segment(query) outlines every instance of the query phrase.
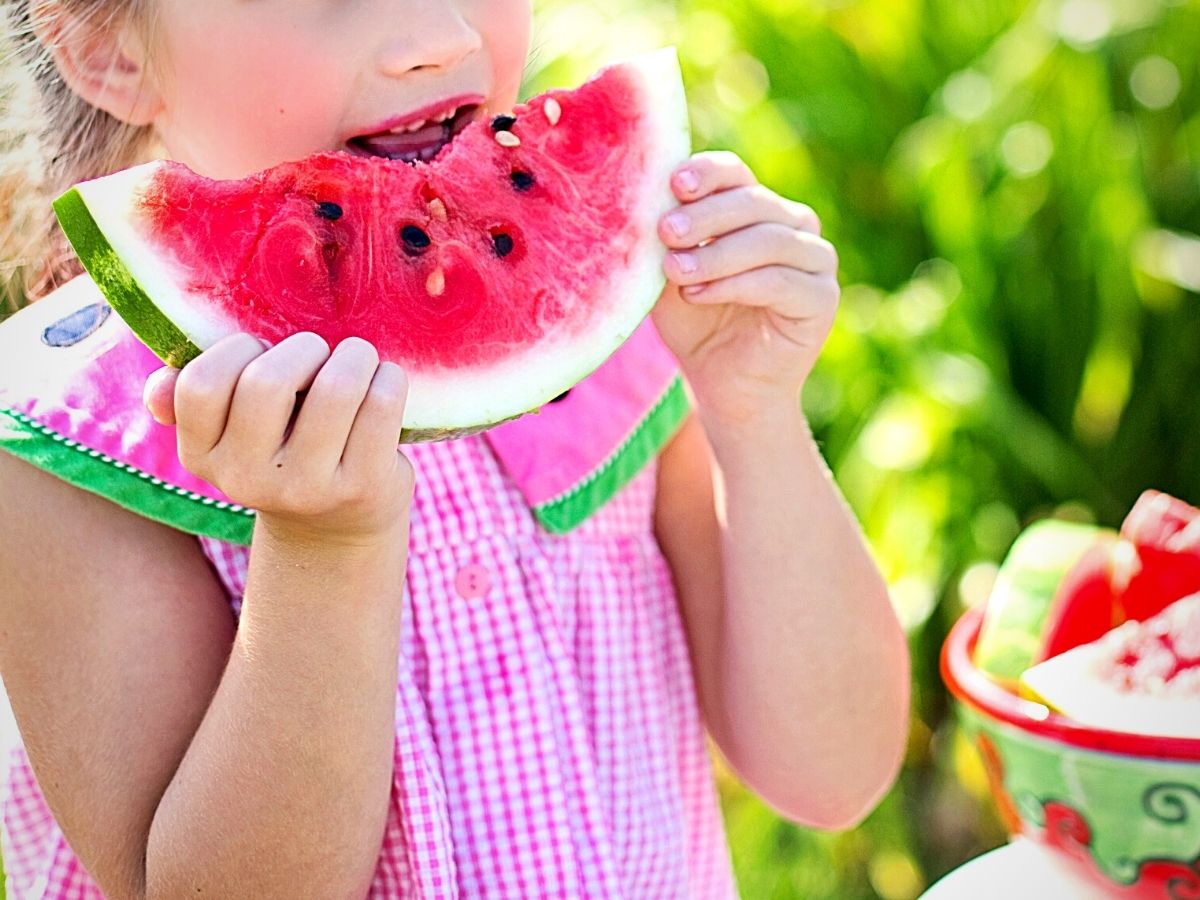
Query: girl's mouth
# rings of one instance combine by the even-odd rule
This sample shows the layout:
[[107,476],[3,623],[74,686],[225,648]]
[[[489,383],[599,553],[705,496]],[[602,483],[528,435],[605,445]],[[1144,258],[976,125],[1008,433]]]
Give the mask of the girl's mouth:
[[471,122],[482,107],[478,105],[466,105],[443,113],[431,119],[402,126],[387,132],[351,138],[345,145],[352,154],[379,157],[412,163],[418,161],[429,162]]

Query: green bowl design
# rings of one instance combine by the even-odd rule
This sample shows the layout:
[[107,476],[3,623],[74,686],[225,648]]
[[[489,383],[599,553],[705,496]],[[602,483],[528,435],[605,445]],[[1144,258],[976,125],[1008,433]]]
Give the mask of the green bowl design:
[[1174,870],[1175,892],[1165,883],[1163,893],[1148,893],[1143,896],[1169,898],[1195,895],[1180,890],[1190,878],[1187,890],[1200,890],[1200,763],[1158,760],[1085,750],[1029,734],[985,716],[969,705],[958,704],[959,720],[977,748],[982,734],[994,748],[1001,767],[992,782],[994,795],[1000,783],[1006,796],[995,797],[1000,805],[1010,804],[1019,817],[1023,833],[1050,845],[1085,863],[1089,856],[1098,873],[1116,885],[1131,887],[1160,871]]

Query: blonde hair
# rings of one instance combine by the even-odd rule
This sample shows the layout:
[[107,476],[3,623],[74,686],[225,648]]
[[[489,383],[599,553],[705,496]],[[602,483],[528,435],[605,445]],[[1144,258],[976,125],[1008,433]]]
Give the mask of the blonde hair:
[[72,27],[105,29],[126,23],[140,29],[150,45],[150,0],[0,0],[0,316],[44,295],[82,271],[54,218],[51,201],[77,182],[111,173],[148,159],[156,141],[152,126],[132,126],[87,103],[66,85],[50,53],[34,32],[34,16],[45,17],[52,2],[72,14]]

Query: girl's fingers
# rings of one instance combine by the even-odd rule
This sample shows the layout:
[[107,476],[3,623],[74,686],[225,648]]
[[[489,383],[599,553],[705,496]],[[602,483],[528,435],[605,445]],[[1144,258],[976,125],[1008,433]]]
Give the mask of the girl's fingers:
[[696,200],[716,192],[745,185],[757,184],[757,177],[737,154],[727,151],[708,151],[693,155],[690,160],[675,171],[671,179],[672,188],[678,198],[684,202]]
[[725,235],[703,247],[669,253],[663,266],[669,279],[682,286],[704,283],[765,266],[778,264],[815,274],[836,272],[838,261],[834,245],[815,235],[776,223],[762,223]]
[[345,477],[352,482],[365,483],[380,483],[388,473],[370,470],[375,466],[393,465],[398,446],[409,389],[407,374],[401,366],[385,361],[376,370],[367,393],[358,411],[346,442],[341,464]]
[[787,266],[771,265],[747,271],[706,284],[683,288],[682,295],[689,302],[699,304],[737,304],[770,308],[781,316],[796,320],[810,318],[836,308],[840,295],[840,288],[835,276],[806,273]]
[[684,249],[694,247],[703,242],[758,223],[774,222],[820,236],[820,222],[814,211],[806,205],[783,198],[763,186],[756,184],[731,189],[676,208],[662,218],[659,223],[659,234],[667,248]]
[[372,344],[358,337],[351,337],[341,341],[317,373],[303,401],[291,432],[284,446],[283,457],[300,460],[315,473],[326,475],[333,472],[338,465],[357,414],[379,365],[378,353]]
[[174,400],[175,387],[181,370],[167,366],[159,369],[149,375],[145,383],[143,393],[143,402],[156,421],[164,425],[172,425],[176,423]]
[[261,342],[249,334],[237,333],[223,338],[185,366],[176,377],[173,401],[173,411],[177,426],[177,437],[181,461],[190,469],[189,461],[209,453],[220,439],[225,429],[231,400],[240,375],[247,365],[266,351]]
[[308,389],[331,352],[326,340],[311,332],[301,332],[288,337],[246,365],[237,381],[227,423],[219,442],[237,445],[237,453],[251,460],[264,461],[273,457],[283,443],[288,424],[295,410],[297,393]]

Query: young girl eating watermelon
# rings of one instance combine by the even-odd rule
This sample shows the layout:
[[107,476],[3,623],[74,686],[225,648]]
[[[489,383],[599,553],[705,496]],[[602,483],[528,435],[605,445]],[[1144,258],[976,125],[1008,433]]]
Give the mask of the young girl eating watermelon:
[[[359,337],[332,346],[306,331],[267,347],[243,332],[220,340],[181,371],[161,367],[50,240],[48,224],[19,226],[43,247],[28,283],[39,300],[0,327],[0,574],[0,669],[19,728],[3,789],[3,850],[10,896],[47,898],[236,897],[734,897],[736,892],[705,735],[750,788],[791,821],[827,830],[853,826],[878,802],[898,770],[908,719],[908,658],[884,585],[811,437],[797,401],[837,309],[836,256],[811,209],[766,190],[734,154],[698,153],[672,173],[677,206],[661,221],[668,284],[645,325],[607,364],[539,415],[454,441],[396,446],[407,394],[406,373]],[[514,105],[529,43],[529,0],[126,0],[9,0],[8,43],[36,82],[36,96],[10,102],[8,117],[33,110],[47,161],[40,198],[160,153],[210,177],[235,178],[325,149],[400,156],[437,152],[441,128],[399,142],[374,126],[445,104],[455,116],[492,114]],[[567,528],[547,528],[531,485],[554,477],[591,501]],[[234,532],[252,520],[247,547]]]

